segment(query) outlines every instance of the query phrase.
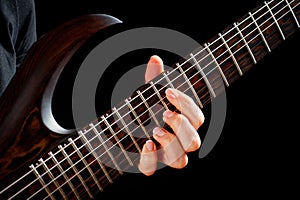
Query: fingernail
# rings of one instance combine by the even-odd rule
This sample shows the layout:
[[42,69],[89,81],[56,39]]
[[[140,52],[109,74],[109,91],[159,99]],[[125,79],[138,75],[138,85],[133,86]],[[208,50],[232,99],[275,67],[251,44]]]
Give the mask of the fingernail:
[[168,97],[172,99],[175,99],[178,95],[173,89],[169,88],[168,89],[167,88],[165,92]]
[[157,127],[153,129],[153,133],[157,136],[161,137],[165,135],[164,131],[163,131],[159,128]]
[[168,118],[172,118],[174,115],[174,113],[172,111],[168,110],[166,110],[163,114],[164,117]]
[[147,141],[146,142],[146,146],[147,150],[152,151],[154,150],[154,145],[153,141],[149,140]]
[[160,57],[156,55],[152,55],[150,58],[150,62],[154,63],[155,64],[162,64],[162,61]]

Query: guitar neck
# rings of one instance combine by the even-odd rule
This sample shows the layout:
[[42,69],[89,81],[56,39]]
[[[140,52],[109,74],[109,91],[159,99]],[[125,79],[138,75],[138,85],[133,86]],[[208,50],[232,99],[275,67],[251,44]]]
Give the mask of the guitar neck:
[[212,38],[200,48],[196,50],[173,66],[173,71],[163,73],[150,82],[138,88],[134,94],[119,105],[113,108],[78,132],[78,136],[69,139],[67,144],[59,146],[43,158],[39,159],[38,164],[30,166],[30,170],[23,176],[0,192],[1,197],[49,197],[53,199],[67,196],[80,198],[87,197],[92,198],[97,192],[101,191],[125,171],[134,170],[139,158],[142,146],[147,138],[151,138],[151,130],[156,126],[165,126],[160,116],[165,109],[174,109],[165,98],[164,92],[166,88],[172,87],[189,94],[201,108],[208,104],[256,64],[275,48],[299,29],[300,9],[299,0],[275,0],[263,3]]
[[300,27],[299,22],[300,14],[299,1],[294,1],[278,0],[276,1],[265,2],[241,18],[204,44],[203,49],[195,52],[187,59],[189,61],[177,66],[184,70],[188,78],[187,82],[191,82],[193,94],[198,94],[192,96],[201,107],[211,102],[211,100],[223,92],[224,88],[228,87],[254,66],[285,40],[293,34]]

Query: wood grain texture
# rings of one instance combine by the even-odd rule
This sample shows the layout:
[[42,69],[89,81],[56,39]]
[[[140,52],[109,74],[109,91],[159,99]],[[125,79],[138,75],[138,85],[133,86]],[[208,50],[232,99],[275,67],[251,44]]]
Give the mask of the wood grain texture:
[[40,104],[45,90],[55,71],[59,70],[61,71],[71,58],[74,53],[92,36],[100,30],[113,24],[120,23],[118,19],[105,15],[96,15],[85,15],[66,22],[62,24],[43,36],[33,45],[26,58],[19,70],[16,74],[0,100],[0,106],[1,110],[0,115],[0,152],[1,156],[0,161],[1,166],[0,175],[0,179],[3,180],[13,172],[18,169],[24,168],[28,170],[28,164],[38,157],[41,153],[45,153],[59,142],[66,137],[52,132],[45,126],[41,118]]

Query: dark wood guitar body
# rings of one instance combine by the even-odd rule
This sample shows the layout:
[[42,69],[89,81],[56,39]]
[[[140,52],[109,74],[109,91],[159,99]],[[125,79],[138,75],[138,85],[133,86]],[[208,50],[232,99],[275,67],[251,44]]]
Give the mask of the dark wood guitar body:
[[51,101],[54,85],[63,69],[74,54],[89,38],[99,31],[109,26],[120,23],[118,19],[105,15],[87,15],[67,22],[59,26],[39,39],[30,51],[27,57],[4,94],[0,99],[0,108],[1,106],[0,121],[0,182],[4,183],[7,178],[12,176],[12,174],[17,175],[16,170],[23,168],[28,169],[29,163],[53,147],[66,138],[66,133],[73,134],[74,130],[58,129],[59,135],[45,125],[41,116],[41,104],[43,99],[43,106],[46,110],[51,107]]

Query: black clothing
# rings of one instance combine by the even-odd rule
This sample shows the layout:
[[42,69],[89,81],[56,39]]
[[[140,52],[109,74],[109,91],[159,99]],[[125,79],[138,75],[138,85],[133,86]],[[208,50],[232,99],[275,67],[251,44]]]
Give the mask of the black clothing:
[[36,40],[36,25],[34,0],[0,0],[0,95],[1,95],[9,83],[11,79],[15,73],[18,67],[23,60],[27,52],[32,45]]

